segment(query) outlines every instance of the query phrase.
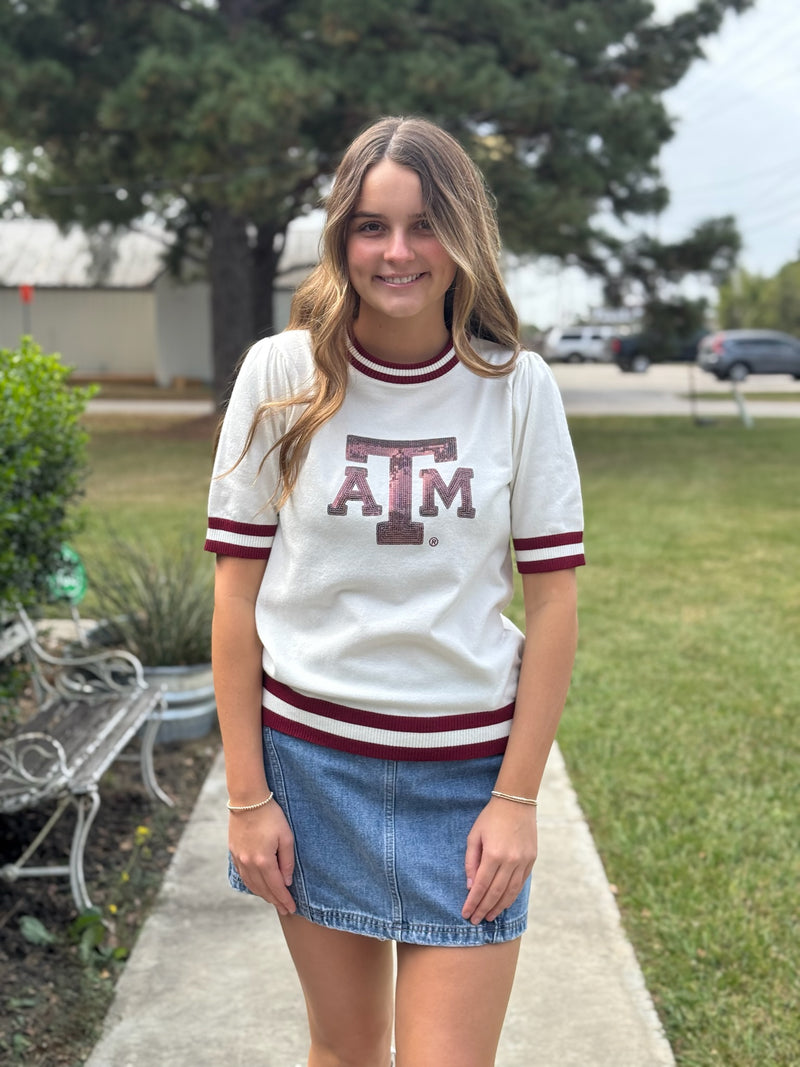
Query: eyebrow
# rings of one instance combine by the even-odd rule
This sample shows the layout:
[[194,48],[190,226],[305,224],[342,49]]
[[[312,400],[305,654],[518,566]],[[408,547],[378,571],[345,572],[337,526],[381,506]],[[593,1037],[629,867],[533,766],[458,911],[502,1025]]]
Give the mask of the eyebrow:
[[[383,213],[375,213],[364,211],[356,211],[349,217],[352,219],[358,219],[362,218],[367,219],[382,219],[386,217]],[[427,217],[427,213],[423,212],[424,213],[416,213],[408,217],[412,219],[421,219]]]

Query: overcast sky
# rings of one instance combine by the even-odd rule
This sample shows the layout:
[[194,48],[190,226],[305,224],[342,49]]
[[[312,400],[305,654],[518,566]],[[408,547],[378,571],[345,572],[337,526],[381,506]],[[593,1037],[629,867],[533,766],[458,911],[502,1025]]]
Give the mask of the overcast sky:
[[[773,274],[782,264],[800,256],[800,0],[756,0],[755,6],[740,16],[728,15],[720,34],[707,43],[708,62],[695,63],[686,78],[665,97],[669,111],[679,119],[676,137],[662,150],[661,165],[673,201],[661,220],[661,237],[674,239],[704,217],[728,213],[736,215],[744,240],[743,263],[750,270]],[[670,15],[691,5],[674,0],[657,0],[658,11]]]
[[[728,14],[719,33],[705,42],[706,60],[696,62],[681,83],[664,97],[669,111],[677,120],[675,137],[661,151],[661,167],[672,200],[658,221],[650,220],[647,226],[665,241],[678,239],[705,217],[734,214],[744,241],[741,264],[750,270],[771,275],[783,264],[800,256],[800,0],[758,0],[744,15]],[[543,325],[569,322],[602,300],[596,286],[587,284],[578,271],[555,268],[547,272],[510,279],[510,290],[523,320]],[[657,14],[665,19],[695,5],[689,0],[655,0]]]

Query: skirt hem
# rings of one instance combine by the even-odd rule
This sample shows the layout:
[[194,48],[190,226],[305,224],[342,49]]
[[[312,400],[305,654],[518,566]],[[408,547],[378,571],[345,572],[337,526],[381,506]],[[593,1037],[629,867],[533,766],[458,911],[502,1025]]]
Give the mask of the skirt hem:
[[337,910],[298,906],[296,913],[316,924],[334,929],[379,939],[419,945],[447,947],[473,947],[488,944],[496,944],[517,939],[525,932],[527,924],[526,916],[504,923],[502,919],[477,925],[449,926],[382,920],[371,916]]
[[[313,907],[296,901],[297,908],[296,913],[314,924],[337,930],[374,938],[412,944],[445,947],[469,947],[507,942],[519,938],[527,929],[527,914],[511,920],[496,919],[492,922],[484,922],[476,926],[470,924],[447,926],[440,924],[413,923],[401,920],[389,921],[360,913],[337,909]],[[237,892],[252,895],[229,858],[228,876],[231,888]]]

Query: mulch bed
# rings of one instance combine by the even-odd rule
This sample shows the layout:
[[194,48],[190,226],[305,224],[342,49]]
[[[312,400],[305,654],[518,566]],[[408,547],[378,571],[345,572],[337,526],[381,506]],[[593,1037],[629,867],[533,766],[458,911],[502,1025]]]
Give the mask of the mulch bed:
[[[90,895],[103,921],[75,922],[77,915],[67,878],[28,878],[11,885],[0,880],[0,1063],[30,1067],[77,1067],[84,1063],[95,1043],[125,961],[148,914],[220,744],[217,731],[203,739],[155,747],[155,765],[159,783],[177,802],[173,810],[151,802],[142,786],[137,763],[117,763],[100,785],[102,802],[86,846],[85,873]],[[16,859],[30,838],[29,829],[41,826],[41,813],[23,813],[0,818],[0,864]],[[74,819],[70,808],[41,850],[37,861],[67,862]]]

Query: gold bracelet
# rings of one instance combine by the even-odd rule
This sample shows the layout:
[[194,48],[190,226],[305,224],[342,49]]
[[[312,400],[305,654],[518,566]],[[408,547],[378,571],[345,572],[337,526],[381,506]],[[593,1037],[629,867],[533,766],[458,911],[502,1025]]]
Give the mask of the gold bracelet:
[[265,806],[273,799],[274,793],[270,792],[266,799],[254,804],[237,806],[231,804],[230,800],[227,801],[227,807],[230,812],[242,812],[254,810]]
[[538,800],[509,794],[496,790],[492,790],[491,793],[492,796],[527,805],[534,806],[534,807],[538,806]]

